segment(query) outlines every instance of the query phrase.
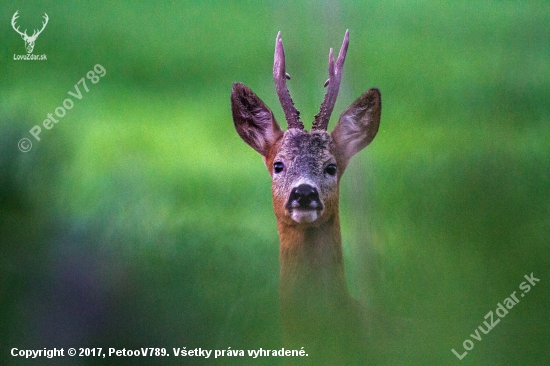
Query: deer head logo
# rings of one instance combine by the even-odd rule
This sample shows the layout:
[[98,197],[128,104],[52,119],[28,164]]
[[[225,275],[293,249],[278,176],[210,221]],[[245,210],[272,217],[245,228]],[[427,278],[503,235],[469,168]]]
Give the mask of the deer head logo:
[[46,12],[44,16],[45,22],[41,23],[43,24],[42,29],[38,30],[34,30],[32,35],[30,37],[26,33],[27,29],[23,32],[19,31],[19,27],[16,27],[16,20],[18,17],[18,10],[13,16],[11,23],[14,30],[19,34],[20,34],[25,43],[25,47],[28,54],[32,53],[36,40],[40,33],[43,31],[47,24],[49,19]]

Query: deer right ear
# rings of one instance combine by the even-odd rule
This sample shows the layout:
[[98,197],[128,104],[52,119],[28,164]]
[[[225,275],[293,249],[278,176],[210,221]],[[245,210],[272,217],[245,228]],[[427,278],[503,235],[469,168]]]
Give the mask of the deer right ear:
[[378,132],[381,113],[381,95],[379,89],[373,88],[366,92],[360,97],[345,111],[341,115],[337,125],[334,129],[331,134],[341,152],[347,164],[351,157],[368,145],[374,138]]
[[265,157],[269,150],[269,148],[284,134],[274,117],[272,112],[258,96],[249,88],[245,85],[240,83],[234,83],[232,88],[231,101],[233,119],[236,130],[240,137],[251,147]]

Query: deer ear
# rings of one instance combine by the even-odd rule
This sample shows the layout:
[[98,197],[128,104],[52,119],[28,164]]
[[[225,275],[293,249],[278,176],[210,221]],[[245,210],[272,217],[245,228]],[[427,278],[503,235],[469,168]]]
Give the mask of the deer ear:
[[231,95],[231,104],[234,124],[237,132],[244,141],[255,150],[265,157],[270,147],[284,134],[276,121],[271,110],[265,104],[252,90],[243,84],[234,82]]
[[378,89],[374,88],[366,92],[353,103],[341,115],[337,125],[332,132],[331,135],[338,149],[342,154],[347,164],[351,157],[368,145],[374,138],[378,131],[381,113],[381,95]]

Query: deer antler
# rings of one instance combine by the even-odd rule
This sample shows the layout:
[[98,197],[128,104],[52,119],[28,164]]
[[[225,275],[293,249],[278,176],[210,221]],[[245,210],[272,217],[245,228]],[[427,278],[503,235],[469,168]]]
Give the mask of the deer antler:
[[47,24],[49,19],[46,13],[45,14],[44,16],[45,22],[42,23],[43,25],[42,29],[40,31],[34,30],[33,35],[29,38],[37,38],[39,34],[43,31]]
[[278,32],[276,40],[274,61],[273,74],[277,93],[288,123],[288,128],[297,128],[303,130],[304,126],[299,117],[299,112],[295,107],[289,91],[286,85],[286,79],[291,77],[285,72],[285,57],[283,44],[281,38],[281,32]]
[[18,11],[16,11],[12,18],[11,24],[14,30],[22,36],[28,37],[26,34],[26,30],[23,32],[19,31],[19,27],[16,27],[16,20],[19,16],[18,15]]
[[346,30],[345,36],[336,62],[336,67],[333,55],[333,49],[330,47],[329,56],[329,63],[328,68],[329,74],[329,78],[325,83],[325,88],[328,84],[328,89],[325,95],[324,101],[322,102],[319,113],[315,115],[315,119],[312,126],[312,130],[326,130],[336,101],[342,76],[343,66],[345,59],[349,42],[349,30]]
[[33,40],[37,38],[39,34],[43,31],[47,24],[49,19],[46,12],[44,16],[45,22],[41,23],[43,24],[42,29],[38,30],[34,30],[32,36],[28,36],[26,33],[26,28],[24,32],[19,31],[19,27],[17,26],[16,28],[16,20],[19,16],[18,15],[18,11],[15,11],[17,12],[13,15],[11,23],[14,30],[26,39]]

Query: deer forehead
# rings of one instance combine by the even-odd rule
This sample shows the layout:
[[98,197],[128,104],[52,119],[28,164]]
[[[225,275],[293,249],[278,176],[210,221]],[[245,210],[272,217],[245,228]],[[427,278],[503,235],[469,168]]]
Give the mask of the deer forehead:
[[321,175],[325,166],[330,163],[335,163],[335,159],[331,151],[331,147],[333,143],[331,136],[324,131],[315,131],[309,132],[293,128],[284,133],[280,146],[275,156],[274,161],[282,161],[287,165],[288,173],[295,176],[305,175],[313,177]]

